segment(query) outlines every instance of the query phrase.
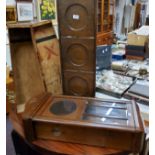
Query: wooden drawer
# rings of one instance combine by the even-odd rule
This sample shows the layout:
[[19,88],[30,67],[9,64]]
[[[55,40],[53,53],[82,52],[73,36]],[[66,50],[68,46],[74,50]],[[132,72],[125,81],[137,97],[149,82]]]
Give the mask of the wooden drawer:
[[64,71],[63,78],[63,83],[64,89],[63,87],[64,93],[65,95],[69,95],[82,96],[94,96],[95,88],[95,72],[88,72],[72,71]]
[[[126,150],[134,149],[132,148],[133,146],[132,145],[134,142],[134,138],[131,138],[137,135],[133,133],[121,132],[117,131],[110,131],[106,129],[97,129],[93,128],[83,127],[68,125],[55,124],[54,122],[53,124],[47,123],[41,123],[37,122],[35,125],[35,131],[36,135],[35,136],[39,139],[45,139],[61,141],[67,142],[68,141],[74,143],[88,144],[89,145],[100,146],[104,147],[106,146],[116,148],[120,148]],[[76,134],[75,132],[76,130]],[[125,136],[125,140],[124,138]]]
[[63,38],[61,39],[62,57],[62,66],[64,71],[67,70],[76,69],[74,70],[91,71],[95,71],[95,67],[96,65],[94,60],[95,60],[96,55],[95,50],[96,52],[96,47],[94,41],[94,39],[76,39],[70,38],[72,39]]

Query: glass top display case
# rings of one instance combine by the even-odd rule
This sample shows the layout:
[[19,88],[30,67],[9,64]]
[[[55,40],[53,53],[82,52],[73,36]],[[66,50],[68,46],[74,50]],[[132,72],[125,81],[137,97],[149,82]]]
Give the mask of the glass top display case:
[[[27,107],[23,116],[23,123],[25,127],[25,134],[28,140],[31,141],[38,139],[53,140],[76,143],[91,145],[112,147],[130,151],[135,152],[139,152],[141,149],[144,136],[144,130],[143,125],[137,104],[133,101],[111,100],[107,100],[96,98],[83,97],[67,96],[53,96],[50,94],[44,94],[39,98],[29,102]],[[29,134],[31,130],[33,134]]]

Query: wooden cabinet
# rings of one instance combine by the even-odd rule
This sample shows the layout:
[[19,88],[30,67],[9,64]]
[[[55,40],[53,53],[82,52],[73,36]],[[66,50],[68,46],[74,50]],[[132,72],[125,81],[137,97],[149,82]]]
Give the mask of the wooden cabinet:
[[69,142],[83,144],[98,146],[120,149],[126,151],[136,153],[141,152],[144,139],[144,129],[142,121],[139,110],[137,104],[133,101],[111,100],[107,100],[84,97],[68,96],[53,96],[49,94],[43,94],[37,98],[33,98],[27,105],[26,110],[24,115],[23,113],[23,120],[25,135],[27,140],[31,141],[40,139],[53,140],[65,142]]
[[110,44],[112,44],[113,40],[113,19],[114,15],[113,17],[114,9],[114,0],[98,0],[97,7],[97,39],[96,41],[97,45]]
[[51,21],[36,22],[21,23],[11,24],[7,25],[9,34],[10,44],[10,48],[14,77],[16,97],[16,101],[17,105],[21,104],[25,104],[29,99],[44,92],[50,92],[54,94],[61,94],[61,79],[60,74],[61,76],[60,65],[59,44],[54,32]]
[[63,80],[63,91],[65,95],[89,96],[94,96],[95,92],[95,80],[96,52],[95,54],[96,48],[96,0],[86,0],[88,1],[82,0],[58,0],[58,10],[59,28],[61,51],[62,74]]

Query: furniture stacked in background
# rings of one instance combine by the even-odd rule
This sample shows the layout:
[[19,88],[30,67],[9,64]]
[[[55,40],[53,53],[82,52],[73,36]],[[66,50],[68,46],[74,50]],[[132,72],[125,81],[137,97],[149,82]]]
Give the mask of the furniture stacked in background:
[[[142,86],[140,83],[140,87],[145,88],[145,84],[149,81],[149,59],[145,59],[144,61],[136,60],[131,60],[125,59],[125,50],[126,42],[122,42],[122,43],[110,46],[108,45],[97,46],[96,51],[96,90],[101,91],[102,91],[102,93],[117,97],[119,98],[123,97],[127,97],[128,99],[132,99],[133,97],[137,100],[140,100],[139,99],[147,104],[148,104],[149,100],[148,94],[145,95],[143,91],[143,93],[136,92],[138,93],[134,93],[130,91],[130,88],[133,84],[133,86],[137,85],[137,81],[142,81]],[[148,88],[148,85],[146,85],[146,88]]]
[[97,45],[110,44],[114,43],[113,42],[113,22],[114,14],[113,16],[114,12],[114,1],[112,0],[97,0],[97,6],[98,4],[97,9],[97,39],[96,41]]
[[126,52],[126,58],[129,59],[144,60],[144,59],[149,57],[149,50],[147,50],[148,46],[149,32],[149,26],[142,26],[142,27],[132,32],[128,33],[127,39]]

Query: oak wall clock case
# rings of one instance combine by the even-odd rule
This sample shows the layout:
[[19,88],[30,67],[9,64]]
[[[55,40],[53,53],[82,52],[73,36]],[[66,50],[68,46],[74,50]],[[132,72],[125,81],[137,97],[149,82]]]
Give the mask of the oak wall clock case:
[[137,104],[133,101],[111,100],[107,100],[84,97],[66,96],[54,96],[46,93],[34,98],[28,103],[26,107],[25,114],[23,114],[23,121],[27,140],[31,141],[39,139],[52,140],[84,144],[99,146],[105,147],[116,148],[136,153],[140,152],[142,149],[144,138],[144,130],[139,110]]

